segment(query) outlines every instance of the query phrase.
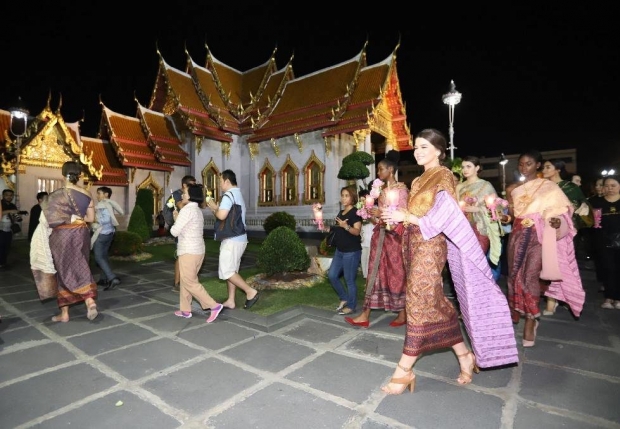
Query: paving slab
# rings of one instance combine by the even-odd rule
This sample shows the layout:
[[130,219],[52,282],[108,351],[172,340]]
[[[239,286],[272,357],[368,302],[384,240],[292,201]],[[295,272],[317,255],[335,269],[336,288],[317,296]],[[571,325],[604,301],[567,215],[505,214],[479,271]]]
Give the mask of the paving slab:
[[[390,328],[393,312],[372,311],[370,329],[351,328],[336,312],[300,305],[267,317],[240,308],[222,312],[213,324],[205,324],[206,312],[196,310],[191,320],[174,317],[179,295],[172,292],[173,261],[129,265],[117,272],[124,282],[112,291],[98,291],[99,318],[88,322],[84,305],[73,306],[70,323],[52,323],[50,317],[58,312],[56,300],[39,301],[27,261],[20,260],[1,274],[0,302],[0,428],[118,427],[139,428],[321,428],[461,428],[465,429],[580,428],[620,429],[620,372],[620,311],[600,309],[602,298],[592,272],[583,272],[587,303],[579,320],[560,307],[555,315],[542,317],[535,348],[525,349],[521,346],[523,323],[514,325],[520,356],[520,364],[482,370],[468,386],[457,385],[458,361],[450,350],[424,354],[416,363],[416,392],[387,397],[379,388],[389,380],[402,351],[405,327]],[[202,266],[201,277],[216,276],[217,261],[214,257]],[[247,255],[241,263],[252,267],[256,255]],[[499,285],[506,290],[505,278]]]

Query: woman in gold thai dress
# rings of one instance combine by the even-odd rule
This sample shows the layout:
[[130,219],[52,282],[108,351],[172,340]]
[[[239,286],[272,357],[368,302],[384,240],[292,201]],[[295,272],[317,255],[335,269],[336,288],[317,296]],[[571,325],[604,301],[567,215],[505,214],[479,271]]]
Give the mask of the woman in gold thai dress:
[[[446,138],[437,130],[427,129],[417,135],[414,147],[414,156],[419,165],[424,166],[424,173],[412,182],[406,210],[385,211],[381,216],[385,222],[404,222],[403,251],[407,280],[406,303],[407,331],[402,354],[390,382],[381,389],[388,394],[399,394],[408,388],[413,393],[415,382],[412,366],[422,353],[451,347],[458,359],[461,371],[456,381],[460,384],[469,384],[478,368],[510,364],[519,361],[508,306],[505,297],[493,279],[486,257],[456,200],[455,178],[450,170],[439,164],[445,158]],[[474,352],[470,351],[464,342],[455,308],[443,293],[442,271],[449,260],[462,315]]]

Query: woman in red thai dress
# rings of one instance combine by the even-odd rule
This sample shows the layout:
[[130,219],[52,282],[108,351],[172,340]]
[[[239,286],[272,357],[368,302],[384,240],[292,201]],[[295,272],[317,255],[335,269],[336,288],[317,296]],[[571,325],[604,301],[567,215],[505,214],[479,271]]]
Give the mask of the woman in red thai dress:
[[378,163],[377,177],[385,183],[378,198],[378,206],[368,210],[372,216],[371,220],[375,225],[371,239],[369,261],[369,270],[367,278],[365,298],[362,312],[355,318],[345,317],[345,321],[354,326],[368,328],[371,309],[381,309],[398,313],[397,317],[389,324],[393,327],[398,327],[406,324],[405,301],[405,270],[402,255],[402,244],[401,235],[392,230],[386,230],[386,226],[379,218],[382,211],[388,209],[387,192],[393,192],[397,197],[398,208],[406,208],[408,188],[404,183],[396,181],[395,174],[397,170],[399,155],[398,151],[392,150],[387,153],[385,158]]

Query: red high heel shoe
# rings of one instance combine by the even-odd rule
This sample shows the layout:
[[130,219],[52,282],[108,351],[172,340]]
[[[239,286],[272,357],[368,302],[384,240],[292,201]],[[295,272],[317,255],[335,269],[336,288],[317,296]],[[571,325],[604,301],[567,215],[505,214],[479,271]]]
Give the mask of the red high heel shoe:
[[369,327],[369,321],[360,322],[356,322],[350,317],[345,317],[344,320],[349,324],[356,327],[360,327],[366,329]]
[[396,322],[398,321],[394,320],[388,324],[390,325],[388,326],[394,327],[398,327],[402,326],[406,324],[406,320],[401,322]]

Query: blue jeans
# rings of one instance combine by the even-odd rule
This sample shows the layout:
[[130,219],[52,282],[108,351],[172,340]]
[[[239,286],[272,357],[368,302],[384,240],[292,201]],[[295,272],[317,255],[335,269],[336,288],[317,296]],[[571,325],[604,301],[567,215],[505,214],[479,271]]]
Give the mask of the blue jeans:
[[109,260],[109,249],[111,245],[114,238],[114,233],[109,234],[100,234],[97,238],[95,242],[93,247],[93,251],[96,263],[101,268],[102,272],[100,280],[107,280],[109,281],[115,278],[116,276],[110,267]]
[[[331,284],[341,301],[347,301],[346,306],[350,309],[356,311],[357,293],[356,277],[361,258],[361,250],[350,252],[342,252],[336,250],[331,263],[328,273],[328,277]],[[344,276],[347,287],[343,285],[339,277]]]

